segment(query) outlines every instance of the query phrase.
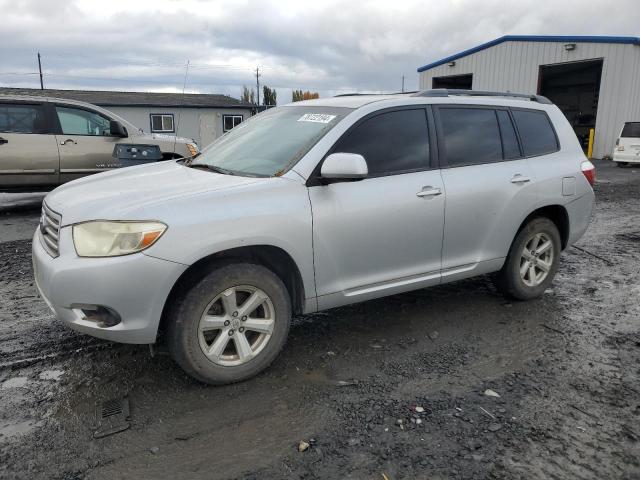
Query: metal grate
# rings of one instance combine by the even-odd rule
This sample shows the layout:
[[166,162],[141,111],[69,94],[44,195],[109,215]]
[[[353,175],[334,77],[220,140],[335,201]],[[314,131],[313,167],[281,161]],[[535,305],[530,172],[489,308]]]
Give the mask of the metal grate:
[[130,418],[129,401],[128,396],[120,399],[114,399],[106,401],[96,406],[96,418],[98,426],[94,433],[94,438],[100,438],[126,430],[130,427],[129,416]]
[[51,210],[43,201],[42,212],[39,227],[41,243],[44,249],[54,258],[59,256],[59,236],[61,220],[61,215]]

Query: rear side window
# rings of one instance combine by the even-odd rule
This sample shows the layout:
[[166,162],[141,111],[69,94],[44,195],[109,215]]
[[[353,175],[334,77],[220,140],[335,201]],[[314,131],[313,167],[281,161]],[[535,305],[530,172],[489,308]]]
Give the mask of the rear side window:
[[20,133],[25,134],[44,133],[46,129],[46,125],[43,108],[39,105],[15,104],[0,104],[0,132],[9,133]]
[[504,159],[516,159],[521,157],[520,149],[518,143],[517,136],[512,122],[508,112],[504,110],[497,110],[496,112],[500,128]]
[[439,112],[446,155],[448,165],[452,167],[467,165],[489,163],[502,160],[502,146],[496,113],[493,109],[475,108],[440,108]]
[[554,152],[559,149],[556,137],[552,126],[549,119],[545,113],[540,111],[526,110],[513,110],[512,112],[520,137],[525,156],[533,156],[546,154]]
[[425,110],[421,109],[396,111],[381,114],[366,120],[357,126],[337,143],[334,152],[360,154],[365,158],[370,175],[376,175],[398,173],[411,170],[426,168],[429,164],[429,144],[427,123]]
[[640,138],[640,122],[627,122],[624,126],[620,137],[627,138]]

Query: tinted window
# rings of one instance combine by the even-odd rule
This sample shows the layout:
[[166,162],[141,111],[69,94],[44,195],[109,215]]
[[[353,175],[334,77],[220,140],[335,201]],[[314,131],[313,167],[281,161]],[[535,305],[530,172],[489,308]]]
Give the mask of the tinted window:
[[500,128],[503,151],[503,155],[505,159],[511,159],[520,158],[521,156],[516,134],[513,124],[507,111],[503,110],[496,111]]
[[528,110],[512,110],[513,114],[520,137],[525,156],[529,156],[540,155],[557,151],[558,147],[556,137],[551,124],[547,116],[544,112]]
[[97,113],[81,109],[57,106],[56,109],[63,134],[74,135],[110,136],[110,120]]
[[440,108],[440,113],[447,163],[451,166],[488,163],[502,160],[502,149],[497,119],[495,111],[491,109],[467,108]]
[[426,113],[422,108],[415,110],[404,110],[380,114],[365,121],[356,127],[338,142],[333,152],[360,154],[365,158],[370,175],[385,174],[423,168],[429,165],[429,149]]
[[11,133],[40,133],[44,132],[46,127],[43,108],[37,105],[11,104],[0,104],[0,132]]
[[621,137],[630,138],[640,138],[640,123],[633,123],[629,122],[624,125],[621,135]]

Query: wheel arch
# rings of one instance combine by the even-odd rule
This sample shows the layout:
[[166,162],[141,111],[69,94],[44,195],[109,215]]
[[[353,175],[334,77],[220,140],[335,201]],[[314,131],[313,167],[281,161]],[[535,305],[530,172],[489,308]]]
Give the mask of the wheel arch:
[[230,263],[243,262],[257,264],[269,269],[281,279],[287,288],[291,302],[293,314],[300,314],[304,311],[305,294],[303,281],[299,268],[289,253],[282,248],[271,245],[251,245],[223,250],[204,257],[194,263],[186,269],[174,284],[165,302],[162,313],[158,330],[158,335],[165,330],[168,315],[174,305],[177,298],[199,281],[213,268]]
[[540,207],[530,213],[522,222],[517,230],[516,235],[533,219],[539,217],[547,218],[555,224],[560,234],[561,240],[561,247],[563,250],[567,247],[570,231],[570,223],[568,213],[565,207],[561,205],[556,204]]

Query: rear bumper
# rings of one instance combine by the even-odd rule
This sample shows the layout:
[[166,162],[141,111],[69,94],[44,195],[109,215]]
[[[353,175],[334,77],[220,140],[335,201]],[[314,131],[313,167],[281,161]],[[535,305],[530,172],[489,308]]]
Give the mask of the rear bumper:
[[626,153],[614,151],[612,158],[614,162],[637,163],[640,163],[640,155],[636,155],[635,153]]
[[[38,232],[34,235],[32,253],[35,281],[39,293],[60,320],[74,330],[100,338],[118,342],[140,344],[155,342],[162,311],[171,289],[179,277],[188,266],[147,256],[141,253],[119,257],[103,258],[81,258],[76,255],[72,245],[71,228],[67,227],[60,230],[60,257],[52,258],[42,247]],[[122,321],[111,327],[100,327],[97,322],[88,320],[79,307],[84,305],[94,305],[107,307],[119,315]]]

